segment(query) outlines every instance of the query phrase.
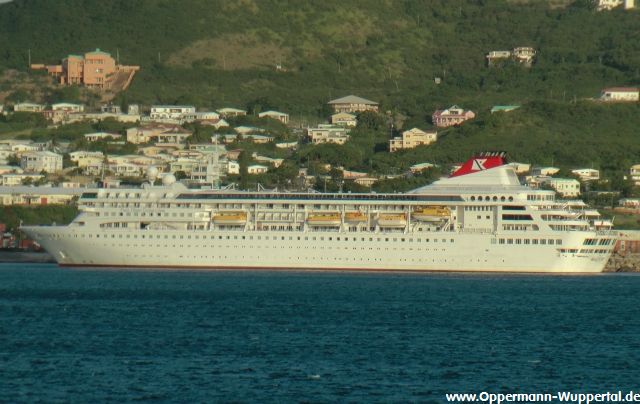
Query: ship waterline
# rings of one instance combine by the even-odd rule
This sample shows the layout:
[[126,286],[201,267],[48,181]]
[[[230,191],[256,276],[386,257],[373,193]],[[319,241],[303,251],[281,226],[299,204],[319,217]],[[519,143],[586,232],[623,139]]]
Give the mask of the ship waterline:
[[164,186],[146,186],[140,189],[101,189],[84,193],[79,202],[81,213],[69,226],[22,226],[23,230],[53,255],[60,265],[75,266],[149,267],[205,269],[215,268],[440,271],[481,271],[583,273],[601,272],[610,256],[615,238],[609,223],[601,220],[596,212],[556,200],[553,191],[530,189],[519,184],[512,167],[498,163],[495,167],[463,173],[405,194],[337,194],[190,190],[179,184]]

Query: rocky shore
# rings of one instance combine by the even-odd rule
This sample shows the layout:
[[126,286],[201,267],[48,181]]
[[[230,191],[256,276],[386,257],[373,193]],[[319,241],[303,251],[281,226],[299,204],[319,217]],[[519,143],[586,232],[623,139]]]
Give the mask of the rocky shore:
[[605,268],[604,272],[640,272],[640,253],[632,253],[624,254],[614,253],[609,260]]

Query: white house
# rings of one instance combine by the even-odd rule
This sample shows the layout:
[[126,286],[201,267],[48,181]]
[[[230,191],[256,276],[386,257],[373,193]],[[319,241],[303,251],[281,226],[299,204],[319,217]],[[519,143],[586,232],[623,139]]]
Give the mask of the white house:
[[574,174],[578,176],[580,181],[596,181],[600,179],[600,174],[599,170],[587,168],[583,169],[575,169],[571,171]]
[[226,118],[239,116],[243,116],[247,114],[247,111],[245,110],[234,108],[227,107],[219,109],[215,112],[218,112],[222,117]]
[[104,140],[118,140],[123,137],[121,136],[123,135],[104,132],[97,132],[93,133],[85,134],[84,137],[88,142],[94,142]]
[[41,104],[31,103],[26,102],[22,103],[14,104],[13,108],[14,112],[42,112],[45,108],[45,106]]
[[560,170],[559,168],[553,167],[535,167],[534,169],[533,167],[531,174],[534,176],[551,176],[559,172]]
[[75,113],[84,112],[84,105],[80,104],[68,103],[63,103],[65,102],[61,103],[55,103],[51,105],[51,110],[54,111],[58,111],[71,112]]
[[40,174],[10,173],[12,174],[4,174],[0,175],[0,185],[5,186],[18,186],[22,185],[24,181],[28,179],[32,181],[36,181],[40,180],[44,178],[44,176]]
[[270,118],[278,120],[284,124],[287,124],[289,121],[289,114],[284,113],[276,111],[266,111],[258,114],[259,119],[260,118]]
[[636,102],[640,100],[640,89],[632,87],[612,87],[603,89],[599,100],[610,102]]
[[193,106],[167,105],[155,105],[151,107],[150,116],[150,120],[168,120],[179,121],[183,120],[185,115],[191,114],[195,116],[196,112],[196,108]]
[[268,167],[263,165],[256,164],[254,165],[248,165],[247,170],[248,174],[262,174],[267,172],[269,168]]
[[22,154],[21,159],[21,168],[28,172],[34,172],[38,173],[44,171],[50,173],[61,171],[63,167],[63,156],[49,151],[39,151],[35,152],[27,152]]

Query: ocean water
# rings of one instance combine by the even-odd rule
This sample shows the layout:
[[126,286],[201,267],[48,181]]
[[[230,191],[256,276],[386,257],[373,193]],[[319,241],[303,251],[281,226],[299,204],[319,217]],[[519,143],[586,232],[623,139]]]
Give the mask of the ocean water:
[[527,392],[640,390],[640,276],[629,275],[573,276],[300,272],[198,272],[62,269],[53,265],[5,264],[0,266],[0,402],[97,402],[110,401],[229,402],[444,402],[446,392]]

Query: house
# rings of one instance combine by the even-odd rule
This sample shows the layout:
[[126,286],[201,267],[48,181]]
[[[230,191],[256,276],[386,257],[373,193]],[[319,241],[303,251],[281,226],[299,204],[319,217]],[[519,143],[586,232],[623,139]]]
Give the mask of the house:
[[459,125],[468,120],[475,118],[475,113],[470,110],[465,110],[455,105],[447,109],[441,110],[436,110],[432,116],[432,121],[435,126],[442,127],[448,127],[452,126]]
[[241,116],[245,116],[248,112],[245,110],[234,108],[227,107],[216,110],[223,118],[227,118]]
[[91,152],[93,151],[75,151],[69,153],[69,157],[72,162],[78,163],[79,167],[81,161],[86,159],[93,158],[103,159],[104,157],[103,153],[99,151]]
[[256,164],[252,165],[247,166],[247,173],[250,174],[261,174],[266,173],[269,169],[267,166]]
[[337,126],[324,124],[320,124],[315,128],[307,128],[307,135],[312,144],[331,143],[342,145],[348,141],[350,137],[348,134],[351,130],[342,126]]
[[[342,178],[345,180],[354,180],[360,178],[364,178],[368,176],[368,174],[364,172],[360,172],[347,170],[342,169]],[[328,170],[331,168],[329,167],[326,169]]]
[[19,103],[14,105],[13,107],[13,111],[16,112],[40,112],[44,111],[45,107],[45,105],[33,103],[23,102],[25,103]]
[[283,149],[293,149],[297,147],[298,146],[298,142],[283,142],[281,143],[277,143],[274,145],[278,148]]
[[198,121],[219,121],[220,117],[220,116],[217,112],[209,111],[203,111],[199,112],[195,112],[195,120]]
[[[242,140],[257,144],[265,144],[273,141],[275,137],[262,135],[252,134],[246,134],[242,136]],[[212,136],[212,143],[217,141],[222,140],[223,143],[227,144],[232,143],[239,140],[239,135],[233,134],[227,134],[223,135],[216,135]]]
[[349,95],[344,97],[343,97],[329,101],[328,103],[333,109],[336,113],[343,112],[351,113],[358,112],[371,111],[378,112],[379,103],[369,100],[353,95]]
[[624,9],[631,9],[635,8],[635,0],[595,0],[596,6],[598,11],[608,10],[612,10],[614,8],[624,5]]
[[575,169],[571,171],[574,174],[579,177],[579,180],[585,182],[592,181],[596,181],[600,179],[600,174],[599,170],[587,168],[583,169]]
[[609,88],[606,88],[602,90],[600,98],[601,101],[612,102],[636,102],[640,100],[640,89],[632,87],[613,87]]
[[191,115],[195,116],[196,112],[196,108],[193,106],[169,105],[155,105],[151,107],[150,115],[149,116],[152,121],[174,121],[179,122],[183,121],[186,115]]
[[560,170],[559,168],[553,167],[534,167],[531,172],[532,176],[551,176],[557,174]]
[[222,119],[217,119],[219,120],[207,120],[201,121],[201,125],[214,127],[215,129],[219,129],[223,127],[228,127],[230,126],[228,122],[226,120]]
[[240,171],[240,164],[234,161],[228,161],[226,166],[226,170],[227,174],[232,175],[239,175]]
[[357,124],[357,119],[356,115],[350,113],[344,112],[341,112],[331,115],[330,120],[331,124],[336,125],[348,127],[355,127]]
[[21,155],[20,167],[27,172],[36,172],[38,173],[43,171],[49,173],[53,173],[62,170],[63,166],[63,156],[49,151],[39,151],[35,152],[27,152]]
[[421,145],[428,145],[435,142],[437,139],[437,132],[426,132],[418,128],[414,128],[403,132],[401,137],[395,137],[389,141],[390,152],[394,152],[398,150],[414,148]]
[[161,123],[153,123],[142,126],[130,128],[126,132],[126,138],[127,142],[135,144],[148,143],[158,134],[170,132],[179,132],[184,130],[181,126],[173,124]]
[[265,130],[261,128],[250,126],[239,126],[235,128],[233,130],[242,135],[244,135],[255,132],[264,132]]
[[576,197],[580,195],[580,183],[577,179],[555,178],[548,178],[545,182],[558,193],[561,197]]
[[101,113],[112,114],[117,115],[122,113],[121,108],[120,106],[112,104],[105,104],[101,106]]
[[23,171],[19,166],[7,165],[0,165],[0,174],[19,173],[17,174],[23,173]]
[[638,198],[620,198],[618,202],[619,206],[627,208],[637,209],[640,208],[640,199]]
[[252,152],[252,157],[256,162],[269,164],[276,168],[280,167],[284,161],[284,159],[278,158],[272,158],[264,156],[261,156],[254,152],[253,154]]
[[517,109],[521,107],[518,105],[495,105],[497,106],[493,106],[491,110],[491,114],[498,112],[509,112]]
[[630,178],[633,182],[635,186],[640,185],[640,164],[637,164],[630,167]]
[[121,136],[123,135],[104,132],[97,132],[93,133],[85,134],[84,137],[88,142],[94,142],[104,140],[118,140],[123,137]]
[[525,163],[512,162],[508,164],[513,167],[517,175],[518,174],[522,174],[526,173],[530,171],[531,165],[526,163]]
[[416,174],[429,169],[436,167],[436,165],[431,163],[420,163],[418,164],[412,165],[410,168],[410,172]]
[[531,47],[517,47],[513,49],[512,54],[513,58],[519,63],[523,64],[530,67],[536,54],[536,50]]
[[370,177],[366,176],[368,177],[364,177],[356,178],[354,181],[356,184],[367,187],[370,187],[378,181],[378,178],[372,177]]
[[18,186],[22,185],[25,181],[29,181],[34,182],[41,180],[45,177],[40,174],[16,173],[10,173],[0,175],[0,185],[5,186]]
[[289,121],[289,114],[284,113],[276,111],[266,111],[258,114],[259,119],[260,118],[270,118],[278,120],[284,124],[287,124]]
[[486,54],[487,63],[490,67],[494,65],[498,62],[504,60],[512,60],[526,66],[526,67],[530,67],[532,64],[536,54],[536,50],[531,47],[517,47],[510,51],[492,51]]
[[127,88],[133,78],[133,74],[141,68],[138,66],[126,66],[116,64],[116,60],[108,53],[98,49],[88,52],[83,55],[70,55],[62,60],[60,65],[33,64],[30,66],[32,70],[46,70],[48,74],[52,76],[57,80],[59,84],[72,85],[83,85],[89,87],[102,89],[109,88],[110,85],[120,72],[124,73],[124,82],[123,89]]
[[55,103],[51,105],[51,110],[54,111],[77,112],[83,112],[84,110],[84,105],[80,104],[61,102],[63,103]]

